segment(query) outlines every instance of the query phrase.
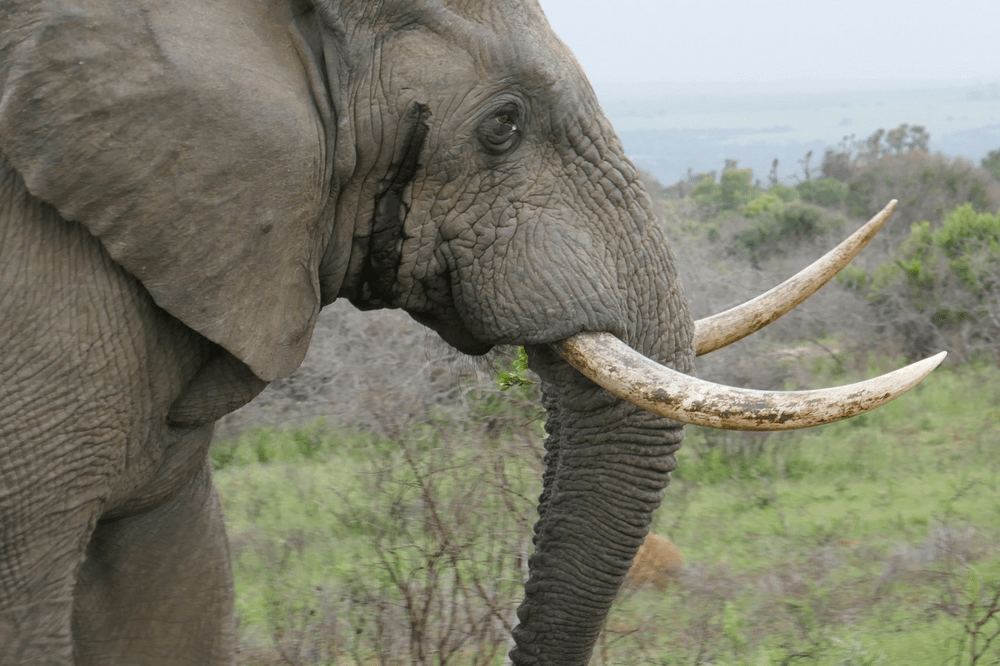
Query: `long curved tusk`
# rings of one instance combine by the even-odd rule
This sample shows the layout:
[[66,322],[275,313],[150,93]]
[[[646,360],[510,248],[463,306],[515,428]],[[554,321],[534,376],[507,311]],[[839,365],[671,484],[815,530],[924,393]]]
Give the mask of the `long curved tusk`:
[[695,322],[695,349],[698,356],[714,351],[751,334],[781,317],[817,291],[856,256],[878,232],[896,208],[897,200],[892,200],[887,206],[862,227],[818,260],[784,282],[765,293],[738,306]]
[[620,397],[647,410],[690,424],[734,430],[776,431],[803,428],[829,423],[869,411],[897,397],[914,386],[943,361],[946,351],[885,375],[850,385],[806,391],[761,391],[730,387],[698,379],[663,366],[642,355],[609,333],[596,333],[581,333],[551,344],[556,352],[588,378]]

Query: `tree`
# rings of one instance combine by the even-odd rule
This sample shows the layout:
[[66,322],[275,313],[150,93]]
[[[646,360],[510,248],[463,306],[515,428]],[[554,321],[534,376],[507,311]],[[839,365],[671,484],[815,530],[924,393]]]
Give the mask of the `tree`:
[[867,161],[873,161],[878,159],[885,151],[881,142],[885,136],[886,130],[880,128],[867,138],[860,148],[859,153],[859,157],[863,157]]
[[811,174],[810,161],[813,155],[813,151],[809,150],[801,161],[800,159],[798,163],[802,166],[803,172],[803,180],[807,181],[811,180]]
[[836,148],[827,148],[824,153],[823,159],[821,163],[821,173],[824,178],[834,178],[841,182],[846,183],[853,177],[854,167],[852,155],[852,147],[854,140],[854,134],[843,138],[840,145]]
[[916,150],[899,154],[891,153],[874,162],[856,167],[855,174],[848,183],[848,191],[845,203],[847,212],[854,217],[867,218],[878,212],[890,199],[898,199],[901,204],[879,236],[896,246],[906,238],[913,223],[923,220],[939,222],[959,205],[969,203],[979,212],[993,212],[1000,209],[1000,183],[988,172],[960,158],[950,159],[938,154]]
[[691,198],[695,200],[699,205],[706,206],[715,206],[721,204],[721,189],[715,180],[714,175],[704,175],[700,181],[695,185],[691,191]]
[[837,148],[826,148],[820,168],[823,177],[836,179],[843,183],[848,183],[855,177],[859,169],[870,165],[887,155],[929,151],[930,135],[924,126],[904,123],[894,129],[887,130],[880,128],[863,140],[856,140],[854,135],[844,136]]
[[989,152],[986,157],[981,160],[982,166],[989,171],[1000,181],[1000,148]]
[[[744,169],[730,168],[723,172],[721,180],[721,200],[722,208],[726,210],[736,210],[750,202],[758,192],[752,183],[752,170]],[[728,160],[732,162],[735,164],[735,160]]]
[[928,152],[930,136],[923,125],[915,125],[910,127],[909,134],[906,140],[906,151],[918,151]]
[[796,188],[800,195],[802,200],[810,203],[829,208],[839,207],[844,201],[848,191],[847,186],[834,178],[823,178],[821,179],[799,183]]
[[897,153],[909,152],[915,150],[920,150],[925,152],[928,150],[929,134],[923,126],[919,125],[910,126],[905,123],[898,127],[888,131],[885,135],[886,142],[892,150]]

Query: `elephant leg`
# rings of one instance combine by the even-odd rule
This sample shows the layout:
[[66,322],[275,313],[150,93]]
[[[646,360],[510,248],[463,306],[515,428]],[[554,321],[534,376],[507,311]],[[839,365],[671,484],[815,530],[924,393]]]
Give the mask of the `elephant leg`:
[[208,460],[178,495],[162,505],[143,514],[100,522],[88,547],[87,558],[79,574],[73,618],[77,665],[126,664],[135,666],[177,664],[234,664],[235,640],[232,622],[233,596],[228,544],[224,533],[221,506],[213,485]]
[[[210,490],[210,473],[205,465],[214,417],[248,400],[261,387],[212,344],[157,307],[145,289],[112,260],[94,236],[27,192],[23,182],[0,155],[0,400],[0,666],[93,663],[135,664],[152,663],[191,664],[224,663],[232,659],[232,591],[221,512]],[[177,635],[165,657],[167,635]]]
[[100,410],[103,405],[126,405],[132,386],[117,392],[113,367],[98,335],[81,335],[125,309],[120,301],[112,301],[108,310],[90,307],[94,291],[107,291],[99,247],[85,232],[61,220],[54,210],[29,196],[21,181],[0,157],[0,317],[0,583],[0,666],[73,664],[72,615],[76,578],[91,536],[111,494],[121,452],[131,451],[127,424],[112,410]]
[[[99,502],[85,501],[77,505],[62,507],[45,506],[45,501],[30,507],[21,507],[16,514],[0,511],[0,666],[20,666],[26,664],[41,666],[73,664],[71,626],[74,586],[77,572],[82,564],[87,541],[97,521]],[[44,497],[44,488],[53,480],[36,477],[33,491]],[[0,509],[4,508],[4,501],[9,487],[0,487]],[[59,496],[53,491],[50,496],[54,498]],[[5,472],[3,481],[10,480]],[[5,466],[11,460],[2,460]]]

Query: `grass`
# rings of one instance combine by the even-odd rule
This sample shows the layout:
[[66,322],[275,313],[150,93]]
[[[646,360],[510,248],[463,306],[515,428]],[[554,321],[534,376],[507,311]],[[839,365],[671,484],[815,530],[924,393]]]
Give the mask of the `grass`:
[[[973,664],[972,630],[980,646],[1000,626],[989,600],[1000,584],[1000,458],[996,451],[1000,420],[1000,372],[990,366],[939,370],[903,398],[865,416],[805,432],[765,436],[690,428],[678,469],[653,526],[681,547],[686,565],[678,582],[664,594],[650,588],[621,594],[592,660],[597,664],[955,664]],[[242,664],[418,663],[500,664],[520,584],[540,478],[538,423],[530,409],[491,399],[465,418],[443,417],[430,425],[402,428],[389,438],[360,435],[319,424],[298,431],[254,431],[213,449],[233,553]],[[1000,648],[992,645],[975,663],[998,663]]]

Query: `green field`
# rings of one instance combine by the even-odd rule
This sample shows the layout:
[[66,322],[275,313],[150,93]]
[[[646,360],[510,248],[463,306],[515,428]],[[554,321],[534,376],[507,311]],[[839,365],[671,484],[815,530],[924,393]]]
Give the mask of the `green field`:
[[[677,471],[652,528],[680,546],[686,563],[681,577],[665,592],[646,588],[621,594],[595,653],[594,664],[915,664],[1000,664],[1000,646],[986,643],[1000,628],[996,597],[1000,584],[1000,461],[1000,371],[987,365],[940,369],[905,397],[868,415],[806,432],[765,436],[689,428]],[[529,397],[531,387],[472,399],[467,413],[442,415],[431,423],[401,427],[389,438],[355,433],[322,424],[286,431],[255,430],[215,445],[216,482],[223,496],[233,558],[242,664],[501,664],[507,630],[517,603],[540,481],[541,418]]]

